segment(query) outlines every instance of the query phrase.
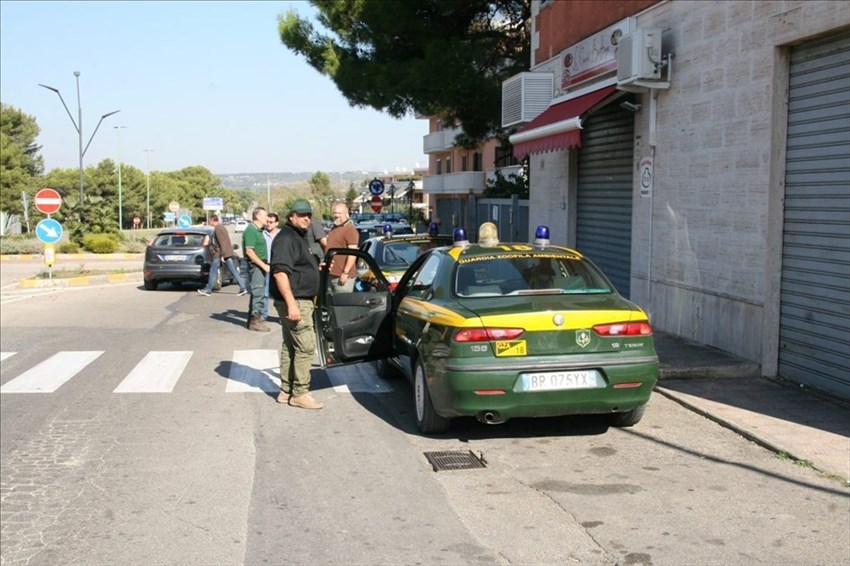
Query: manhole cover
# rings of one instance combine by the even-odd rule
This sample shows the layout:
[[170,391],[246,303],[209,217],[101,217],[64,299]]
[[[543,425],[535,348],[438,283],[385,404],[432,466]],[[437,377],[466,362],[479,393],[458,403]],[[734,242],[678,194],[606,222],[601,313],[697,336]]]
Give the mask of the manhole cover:
[[425,452],[424,455],[431,464],[435,472],[447,470],[454,470],[484,468],[486,464],[483,455],[477,456],[470,451],[441,451],[437,452]]

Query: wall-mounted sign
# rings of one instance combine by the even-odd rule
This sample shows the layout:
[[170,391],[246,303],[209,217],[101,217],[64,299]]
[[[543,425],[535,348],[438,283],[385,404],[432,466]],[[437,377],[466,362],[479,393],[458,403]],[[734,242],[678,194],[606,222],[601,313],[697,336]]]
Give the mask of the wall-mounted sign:
[[654,180],[654,165],[652,157],[645,157],[640,160],[639,167],[640,197],[644,198],[651,198],[652,196]]

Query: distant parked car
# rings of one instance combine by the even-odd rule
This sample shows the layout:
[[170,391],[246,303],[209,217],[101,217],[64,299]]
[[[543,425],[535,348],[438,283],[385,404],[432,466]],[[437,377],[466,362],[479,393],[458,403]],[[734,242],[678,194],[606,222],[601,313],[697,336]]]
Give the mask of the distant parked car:
[[[206,227],[183,228],[170,228],[162,230],[151,240],[146,249],[143,270],[144,287],[148,290],[156,290],[160,283],[180,284],[190,282],[204,284],[208,281],[212,258],[209,245],[214,229]],[[213,286],[218,291],[222,286],[236,282],[225,265],[222,265]],[[237,253],[235,262],[241,274],[247,273],[247,267]],[[234,250],[238,249],[239,245],[234,245]]]
[[247,221],[243,219],[240,219],[235,222],[235,231],[236,233],[240,233],[245,231],[248,225]]
[[405,222],[401,223],[395,222],[386,222],[382,223],[364,223],[354,224],[359,234],[359,240],[358,244],[361,245],[368,239],[386,235],[386,226],[390,226],[392,235],[396,236],[414,234],[413,228]]

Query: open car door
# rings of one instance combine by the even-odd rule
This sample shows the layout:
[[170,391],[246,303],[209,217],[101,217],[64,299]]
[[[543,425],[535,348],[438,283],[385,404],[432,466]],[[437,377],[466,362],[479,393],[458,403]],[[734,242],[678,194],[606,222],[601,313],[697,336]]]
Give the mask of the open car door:
[[[391,355],[393,350],[392,330],[393,312],[393,301],[388,282],[372,257],[364,251],[342,248],[328,250],[321,273],[317,308],[316,329],[318,349],[323,367],[331,367],[344,364],[385,358]],[[345,263],[349,256],[356,256],[357,275],[354,279],[354,284],[344,288],[333,284],[329,269],[332,263]]]

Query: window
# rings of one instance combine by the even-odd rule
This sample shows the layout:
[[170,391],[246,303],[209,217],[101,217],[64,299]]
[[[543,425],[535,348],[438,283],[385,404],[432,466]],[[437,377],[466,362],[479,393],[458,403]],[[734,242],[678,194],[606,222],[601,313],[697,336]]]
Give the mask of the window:
[[442,173],[442,162],[439,158],[436,163],[436,173],[437,175],[441,175]]
[[495,167],[506,167],[520,164],[513,154],[513,147],[507,144],[496,148],[495,157]]
[[462,157],[461,167],[461,171],[465,172],[468,171],[468,157],[465,153]]
[[429,295],[432,286],[437,274],[440,262],[440,257],[435,254],[430,257],[422,264],[417,272],[408,280],[407,284],[406,295],[416,298],[425,298]]
[[447,174],[452,173],[452,161],[450,157],[446,159],[446,171],[445,171]]
[[473,152],[473,171],[483,171],[483,154],[480,152]]

